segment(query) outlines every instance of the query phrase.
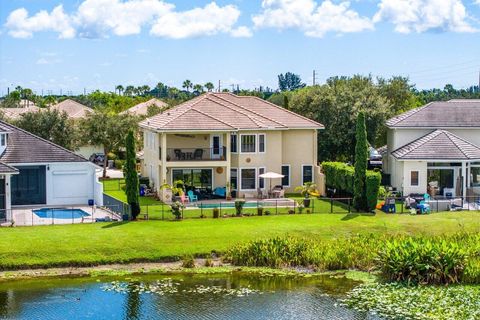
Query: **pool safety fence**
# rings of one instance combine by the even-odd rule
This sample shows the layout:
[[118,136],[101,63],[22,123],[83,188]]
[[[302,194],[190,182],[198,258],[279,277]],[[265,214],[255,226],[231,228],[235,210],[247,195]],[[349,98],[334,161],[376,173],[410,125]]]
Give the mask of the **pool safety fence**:
[[16,208],[9,210],[4,210],[0,214],[0,227],[28,226],[47,225],[56,225],[75,224],[101,222],[110,222],[121,221],[122,217],[118,212],[122,211],[116,205],[108,205],[104,206],[85,206],[63,207],[49,207],[27,208]]

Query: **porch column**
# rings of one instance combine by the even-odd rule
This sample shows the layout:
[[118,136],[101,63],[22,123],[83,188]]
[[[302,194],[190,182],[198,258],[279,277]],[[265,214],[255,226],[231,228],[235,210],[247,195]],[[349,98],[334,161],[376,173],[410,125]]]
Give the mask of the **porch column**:
[[468,163],[467,172],[467,190],[471,185],[471,163]]
[[462,162],[462,196],[465,200],[466,196],[467,178],[466,162]]
[[[231,148],[231,133],[229,132],[227,132],[226,137],[226,186],[230,184],[231,174],[231,152],[230,154]],[[231,184],[227,189],[227,193],[230,189],[231,192]],[[228,193],[225,194],[228,196]]]
[[160,180],[160,185],[162,185],[169,182],[166,180],[167,176],[167,137],[166,133],[162,133],[160,137],[161,159],[161,169],[160,167],[161,172],[160,176],[161,182]]
[[6,217],[7,221],[11,221],[13,218],[11,208],[11,175],[7,174],[6,176],[5,174],[5,201]]

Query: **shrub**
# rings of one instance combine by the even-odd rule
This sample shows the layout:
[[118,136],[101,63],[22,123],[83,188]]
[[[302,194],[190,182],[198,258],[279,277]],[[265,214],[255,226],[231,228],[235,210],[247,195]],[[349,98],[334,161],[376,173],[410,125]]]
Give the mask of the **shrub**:
[[139,184],[144,184],[142,185],[150,186],[150,184],[149,177],[139,177]]
[[182,265],[180,265],[184,268],[194,268],[195,266],[195,264],[193,256],[189,255],[185,256],[184,256],[182,260]]
[[107,155],[107,159],[110,160],[115,160],[117,159],[117,155],[115,153],[109,152]]
[[236,214],[237,216],[241,216],[242,214],[243,208],[245,204],[245,201],[243,200],[236,200],[235,202],[235,206]]
[[122,170],[125,162],[125,160],[114,160],[114,165],[116,169],[121,170]]
[[360,112],[358,115],[356,125],[356,135],[355,158],[354,183],[353,193],[354,195],[353,204],[357,211],[365,210],[368,209],[367,200],[366,189],[366,176],[367,168],[368,148],[367,135],[365,121],[365,116],[363,112]]
[[458,283],[462,277],[467,261],[467,254],[460,244],[454,241],[449,241],[437,238],[432,239],[424,238],[407,238],[391,240],[385,243],[384,249],[379,252],[378,257],[378,267],[381,271],[383,277],[391,281],[397,281],[418,284],[416,283],[433,284],[445,284]]
[[258,216],[262,216],[263,214],[263,207],[259,206],[257,208],[257,214]]
[[214,265],[213,260],[212,262],[211,258],[207,258],[205,261],[205,262],[204,266],[207,267],[213,267]]
[[182,218],[182,209],[184,208],[183,204],[178,201],[171,203],[171,209],[172,213],[178,221],[179,220]]
[[378,198],[379,198],[379,192],[381,180],[381,174],[377,172],[369,171],[366,176],[366,189],[367,207],[370,211],[374,210],[376,206]]

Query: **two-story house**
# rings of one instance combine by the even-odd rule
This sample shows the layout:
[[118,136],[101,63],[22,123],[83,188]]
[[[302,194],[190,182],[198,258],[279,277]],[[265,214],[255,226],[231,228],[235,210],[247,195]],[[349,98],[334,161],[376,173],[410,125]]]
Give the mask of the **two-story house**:
[[391,175],[391,185],[406,195],[413,193],[424,193],[429,192],[441,196],[463,197],[480,193],[480,100],[457,99],[444,102],[433,102],[421,107],[406,112],[387,121],[387,154],[384,160],[384,171]]
[[144,133],[144,160],[142,173],[149,178],[161,196],[160,186],[166,183],[170,184],[177,179],[183,180],[187,186],[205,190],[212,190],[218,187],[226,187],[228,182],[238,198],[256,195],[259,189],[267,189],[269,184],[258,176],[270,171],[283,174],[284,178],[271,181],[272,185],[282,185],[286,192],[293,192],[295,187],[306,182],[315,181],[320,174],[317,162],[317,131],[324,128],[323,125],[259,98],[251,96],[239,96],[228,93],[206,93],[141,122],[140,126]]

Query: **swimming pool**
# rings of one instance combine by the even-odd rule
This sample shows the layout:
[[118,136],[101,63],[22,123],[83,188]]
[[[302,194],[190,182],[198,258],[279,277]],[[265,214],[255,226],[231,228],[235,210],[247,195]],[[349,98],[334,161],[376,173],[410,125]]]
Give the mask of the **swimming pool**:
[[81,209],[56,208],[44,208],[40,209],[37,209],[32,211],[40,218],[45,218],[66,219],[76,219],[88,216],[90,216],[91,215]]

